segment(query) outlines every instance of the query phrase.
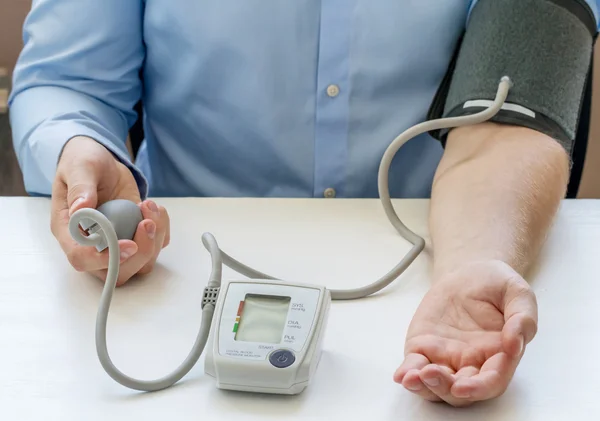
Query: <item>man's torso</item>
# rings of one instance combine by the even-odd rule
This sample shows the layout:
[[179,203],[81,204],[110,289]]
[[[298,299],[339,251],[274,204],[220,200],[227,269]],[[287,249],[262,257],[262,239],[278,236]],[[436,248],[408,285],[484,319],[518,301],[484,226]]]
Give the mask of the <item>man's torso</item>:
[[[167,195],[323,197],[326,191],[335,193],[336,197],[377,197],[377,170],[382,154],[393,138],[409,127],[423,121],[437,89],[447,69],[466,21],[470,0],[291,0],[173,0],[169,2],[146,0],[144,23],[146,58],[143,72],[146,139],[138,156],[138,163],[150,181],[150,195]],[[442,153],[441,145],[426,134],[406,144],[398,153],[391,172],[390,185],[394,197],[429,197],[433,175]]]

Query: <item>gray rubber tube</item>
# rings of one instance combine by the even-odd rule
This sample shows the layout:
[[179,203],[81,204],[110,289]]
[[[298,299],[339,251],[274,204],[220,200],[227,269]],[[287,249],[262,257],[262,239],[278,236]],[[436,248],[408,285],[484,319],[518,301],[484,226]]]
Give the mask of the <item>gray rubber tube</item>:
[[[394,139],[385,152],[380,164],[378,176],[378,186],[380,199],[386,215],[391,223],[401,236],[414,246],[395,267],[378,280],[369,285],[354,289],[330,289],[332,300],[349,300],[363,298],[381,290],[390,284],[404,272],[422,251],[426,245],[424,239],[409,229],[399,218],[394,208],[390,198],[388,181],[390,165],[398,150],[407,142],[413,138],[427,132],[447,128],[452,128],[482,123],[490,119],[498,113],[505,101],[512,83],[508,77],[503,77],[500,82],[494,102],[490,107],[476,114],[466,116],[434,120],[411,127]],[[276,280],[276,278],[247,266],[222,251],[221,252],[224,264],[239,273],[251,278]]]
[[[213,303],[203,304],[202,318],[196,340],[186,359],[170,374],[155,380],[143,380],[135,379],[121,372],[112,362],[107,347],[106,335],[108,315],[113,294],[118,278],[120,263],[120,255],[117,234],[109,219],[96,209],[80,209],[72,215],[69,224],[69,231],[74,240],[82,245],[96,247],[105,243],[108,244],[109,260],[107,275],[97,312],[95,340],[98,357],[105,371],[117,382],[129,388],[144,391],[156,391],[169,387],[185,376],[193,367],[200,357],[206,345],[215,309]],[[494,103],[487,109],[475,115],[429,121],[410,128],[395,139],[386,150],[380,165],[378,182],[381,202],[388,218],[399,234],[413,245],[410,251],[394,268],[381,278],[373,283],[364,287],[346,290],[331,290],[332,299],[337,300],[357,299],[376,293],[390,284],[413,262],[425,246],[425,240],[404,225],[396,214],[389,195],[388,176],[390,165],[395,155],[402,145],[414,137],[432,130],[478,124],[488,120],[500,110],[508,94],[511,84],[507,76],[501,80]],[[212,267],[210,278],[207,288],[219,288],[221,283],[222,264],[224,264],[241,274],[251,278],[276,280],[276,278],[253,269],[241,263],[222,251],[213,235],[209,233],[204,233],[201,240],[211,255]],[[97,224],[93,233],[85,237],[79,229],[82,223],[89,227]]]
[[[185,360],[170,374],[155,380],[143,380],[135,379],[121,372],[112,362],[107,347],[106,335],[108,315],[113,294],[118,278],[120,263],[120,255],[117,235],[110,221],[101,213],[94,209],[80,209],[72,215],[69,225],[70,235],[80,244],[86,246],[95,246],[103,240],[99,233],[104,234],[104,239],[108,245],[109,257],[108,271],[99,306],[97,313],[95,337],[97,354],[102,366],[109,376],[122,385],[135,390],[146,391],[155,391],[167,388],[179,381],[192,369],[200,357],[207,342],[215,307],[211,304],[204,305],[197,339]],[[100,231],[85,237],[79,230],[79,223],[87,219],[99,225]],[[215,259],[219,260],[219,252],[218,246],[214,240],[206,245]],[[215,279],[214,286],[220,286],[220,270],[216,273],[211,274],[211,279]]]

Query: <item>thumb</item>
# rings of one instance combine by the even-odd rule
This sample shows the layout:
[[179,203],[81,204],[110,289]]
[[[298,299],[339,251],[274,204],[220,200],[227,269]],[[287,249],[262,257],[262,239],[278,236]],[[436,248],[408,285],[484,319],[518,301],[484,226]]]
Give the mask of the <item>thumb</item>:
[[534,293],[524,279],[521,278],[508,281],[508,285],[505,292],[504,303],[504,314],[505,324],[503,328],[503,346],[506,352],[511,356],[517,358],[521,356],[524,350],[526,344],[532,341],[537,332],[538,314],[537,300]]
[[88,166],[80,165],[76,165],[69,170],[65,175],[65,182],[67,186],[67,203],[69,210],[69,217],[76,211],[82,208],[96,208],[98,200],[97,195],[98,178],[95,172]]

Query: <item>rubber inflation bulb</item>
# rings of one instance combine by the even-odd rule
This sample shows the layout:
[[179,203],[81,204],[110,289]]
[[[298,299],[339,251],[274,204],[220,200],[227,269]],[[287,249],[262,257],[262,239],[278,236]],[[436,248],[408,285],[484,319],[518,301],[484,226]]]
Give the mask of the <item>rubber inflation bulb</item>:
[[[119,240],[125,239],[132,240],[137,229],[138,224],[144,219],[140,208],[133,202],[129,200],[119,199],[106,202],[96,209],[105,216],[111,223]],[[83,230],[90,232],[89,229],[93,227],[95,222],[85,219],[80,224]],[[99,252],[109,247],[104,240],[95,247]]]

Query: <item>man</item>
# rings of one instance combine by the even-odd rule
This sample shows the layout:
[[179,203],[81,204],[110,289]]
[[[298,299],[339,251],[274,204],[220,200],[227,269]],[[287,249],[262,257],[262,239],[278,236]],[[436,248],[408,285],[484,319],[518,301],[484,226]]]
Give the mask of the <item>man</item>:
[[[132,241],[121,241],[121,285],[135,275],[150,272],[162,248],[169,243],[169,213],[146,197],[150,196],[377,197],[377,166],[386,147],[397,134],[424,119],[452,59],[476,2],[464,0],[422,0],[418,2],[358,0],[133,1],[37,0],[25,23],[24,48],[16,68],[10,106],[15,145],[29,194],[52,195],[52,231],[75,269],[105,278],[108,255],[76,245],[67,231],[68,218],[76,210],[121,197],[140,203],[144,217]],[[443,145],[428,134],[415,139],[400,150],[390,174],[392,197],[431,197],[430,226],[434,255],[433,283],[410,323],[403,362],[394,375],[394,380],[424,399],[462,406],[503,394],[526,348],[537,332],[536,297],[523,277],[543,243],[569,179],[569,148],[544,132],[521,125],[489,123],[452,130]],[[132,108],[142,98],[146,138],[134,163],[127,153],[125,139],[136,116]],[[596,2],[589,1],[591,9],[597,18]]]

